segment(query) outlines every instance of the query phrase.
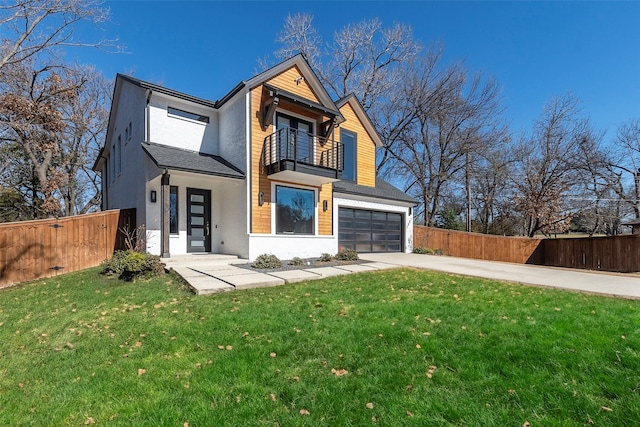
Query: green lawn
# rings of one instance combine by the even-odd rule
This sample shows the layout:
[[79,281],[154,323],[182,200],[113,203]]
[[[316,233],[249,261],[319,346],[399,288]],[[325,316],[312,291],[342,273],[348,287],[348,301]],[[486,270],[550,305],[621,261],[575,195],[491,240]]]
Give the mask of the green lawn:
[[601,297],[407,269],[345,276],[308,283],[196,297],[171,276],[131,284],[99,276],[96,268],[0,291],[0,425],[249,426],[348,425],[485,426],[585,426],[634,426],[640,423],[640,302]]

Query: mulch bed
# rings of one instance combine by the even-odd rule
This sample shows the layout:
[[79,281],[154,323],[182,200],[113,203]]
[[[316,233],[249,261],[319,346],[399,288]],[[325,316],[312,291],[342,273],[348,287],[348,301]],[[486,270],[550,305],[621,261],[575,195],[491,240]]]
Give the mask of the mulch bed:
[[318,259],[304,259],[304,265],[290,265],[288,260],[282,261],[282,268],[266,269],[253,268],[252,263],[238,264],[234,264],[234,266],[247,269],[253,271],[265,273],[274,272],[305,269],[323,267],[330,267],[348,265],[361,264],[369,262],[364,260],[348,261],[341,261],[337,260],[327,261],[321,261]]

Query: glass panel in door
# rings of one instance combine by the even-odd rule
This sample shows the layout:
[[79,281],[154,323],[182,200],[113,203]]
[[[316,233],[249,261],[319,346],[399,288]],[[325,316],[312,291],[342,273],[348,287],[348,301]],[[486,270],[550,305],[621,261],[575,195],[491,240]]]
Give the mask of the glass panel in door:
[[210,190],[187,188],[187,252],[210,252],[211,248],[210,226],[211,220],[211,199]]

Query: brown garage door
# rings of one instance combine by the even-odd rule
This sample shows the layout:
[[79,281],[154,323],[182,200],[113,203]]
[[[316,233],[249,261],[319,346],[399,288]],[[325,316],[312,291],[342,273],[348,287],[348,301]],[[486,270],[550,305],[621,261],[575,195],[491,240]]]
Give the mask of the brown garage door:
[[359,253],[382,252],[402,252],[402,214],[378,211],[365,210],[340,207],[339,212],[338,234],[340,248],[347,248],[354,249]]

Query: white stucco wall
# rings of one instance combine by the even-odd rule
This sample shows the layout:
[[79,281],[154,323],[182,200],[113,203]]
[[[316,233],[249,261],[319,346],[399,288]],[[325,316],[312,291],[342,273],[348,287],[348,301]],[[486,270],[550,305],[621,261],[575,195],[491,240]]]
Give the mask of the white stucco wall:
[[[218,116],[215,110],[196,104],[189,103],[178,99],[170,98],[160,94],[154,93],[150,100],[149,106],[150,128],[149,142],[155,143],[208,154],[219,155],[218,132]],[[168,106],[186,111],[208,116],[210,120],[209,124],[168,114]]]
[[219,246],[220,252],[226,254],[237,255],[242,258],[249,258],[249,240],[246,219],[247,201],[245,195],[246,180],[228,180],[218,186],[219,202]]
[[[147,171],[148,160],[140,146],[145,137],[145,115],[146,91],[127,82],[123,82],[123,87],[117,102],[117,113],[114,117],[113,129],[110,136],[110,140],[105,142],[109,147],[109,161],[104,163],[109,169],[105,176],[103,170],[103,192],[108,196],[105,198],[104,209],[117,209],[136,208],[137,222],[138,226],[144,222],[146,205],[145,194],[145,185],[147,178]],[[113,177],[111,164],[114,160],[114,152],[113,147],[119,135],[121,139],[121,172]],[[126,130],[131,122],[131,133],[130,138],[126,138]]]
[[247,158],[247,148],[246,144],[248,140],[246,118],[246,97],[238,95],[226,103],[219,111],[219,155],[244,172],[248,171]]

